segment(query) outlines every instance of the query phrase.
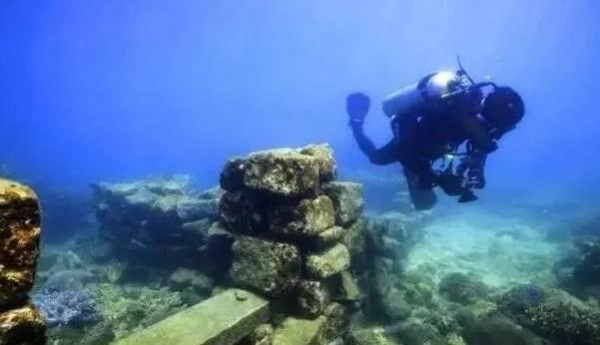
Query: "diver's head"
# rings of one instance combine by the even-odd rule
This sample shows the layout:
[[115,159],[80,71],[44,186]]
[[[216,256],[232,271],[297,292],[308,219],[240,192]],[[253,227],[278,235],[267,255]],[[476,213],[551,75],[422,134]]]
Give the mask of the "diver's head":
[[519,94],[509,87],[498,87],[486,96],[483,101],[481,114],[488,122],[494,131],[498,131],[499,136],[515,128],[518,123],[522,120],[525,110],[523,101]]

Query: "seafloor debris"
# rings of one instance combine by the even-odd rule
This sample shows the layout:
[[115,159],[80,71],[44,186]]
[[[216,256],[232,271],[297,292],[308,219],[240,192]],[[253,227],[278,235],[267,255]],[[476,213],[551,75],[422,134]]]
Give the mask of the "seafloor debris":
[[45,333],[46,325],[39,311],[28,302],[28,294],[33,286],[37,261],[39,254],[40,216],[40,209],[37,197],[31,189],[11,181],[0,179],[0,344],[43,344],[45,340]]

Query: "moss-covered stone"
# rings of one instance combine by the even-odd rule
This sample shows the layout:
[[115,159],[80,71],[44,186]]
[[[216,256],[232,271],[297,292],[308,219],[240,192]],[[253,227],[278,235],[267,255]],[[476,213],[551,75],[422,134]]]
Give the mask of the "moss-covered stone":
[[235,242],[233,246],[234,257],[232,266],[229,273],[234,283],[241,287],[245,287],[259,291],[267,296],[274,297],[279,295],[292,289],[294,280],[299,276],[301,263],[299,251],[296,247],[289,244],[278,243],[245,236],[240,236]]
[[316,279],[325,279],[335,274],[342,272],[350,267],[350,254],[347,248],[343,244],[339,244],[319,254],[307,255],[306,262],[307,273],[312,277]]
[[291,317],[286,318],[275,330],[273,341],[273,345],[319,345],[326,344],[339,336],[344,328],[347,324],[345,308],[338,303],[332,303],[326,309],[323,315],[315,319],[306,319]]
[[349,333],[345,340],[347,345],[401,345],[399,343],[387,334],[384,328],[380,327],[373,327],[364,329],[354,330]]
[[235,344],[249,334],[260,325],[265,323],[268,319],[269,313],[269,302],[262,298],[247,291],[235,289],[230,289],[219,294],[210,299],[196,305],[178,313],[139,332],[137,332],[114,343],[120,345],[175,344]]
[[273,342],[273,336],[274,330],[272,325],[268,324],[262,324],[253,331],[251,333],[242,344],[253,345],[271,345]]
[[325,194],[329,196],[333,202],[336,212],[336,225],[345,226],[352,224],[361,216],[364,205],[364,201],[362,197],[362,184],[351,182],[341,182],[335,181],[324,185],[322,188]]
[[337,177],[337,166],[335,161],[334,156],[333,150],[330,145],[326,144],[313,144],[300,148],[298,151],[303,154],[313,157],[316,161],[319,167],[319,176],[321,182],[325,182],[333,180]]
[[220,198],[219,205],[219,210],[222,221],[230,232],[242,234],[252,234],[254,235],[267,230],[266,217],[264,209],[264,200],[257,194],[250,191],[236,191],[232,192],[227,192]]
[[323,249],[323,248],[330,247],[341,241],[345,234],[346,229],[338,226],[333,227],[328,229],[318,234],[316,238],[316,243],[317,247]]
[[303,317],[310,318],[315,318],[323,314],[325,310],[332,298],[333,292],[331,283],[325,282],[301,280],[296,285],[294,296],[297,298],[298,315]]
[[30,188],[8,180],[0,179],[0,306],[0,310],[6,310],[6,306],[21,305],[25,303],[29,290],[33,287],[37,260],[39,255],[40,225],[40,212],[39,203],[36,195]]
[[276,234],[281,234],[286,236],[303,237],[313,237],[330,228],[335,225],[335,213],[331,199],[324,195],[311,199],[304,199],[297,203],[288,203],[277,205],[270,210],[269,220],[270,224],[270,231]]
[[287,197],[295,197],[305,195],[316,195],[320,178],[320,168],[317,160],[313,157],[291,149],[276,149],[252,153],[244,158],[236,158],[228,161],[221,174],[221,187],[229,191],[247,189]]
[[0,344],[5,345],[22,344],[41,345],[46,343],[45,333],[46,329],[45,321],[39,311],[33,305],[27,305],[0,313]]
[[340,275],[341,290],[339,299],[343,301],[357,301],[361,299],[363,295],[358,284],[356,280],[353,276],[351,272],[346,270],[341,272]]

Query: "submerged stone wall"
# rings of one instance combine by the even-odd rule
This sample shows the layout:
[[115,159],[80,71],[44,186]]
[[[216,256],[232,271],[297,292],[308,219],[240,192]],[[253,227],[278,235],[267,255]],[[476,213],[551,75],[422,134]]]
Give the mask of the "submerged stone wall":
[[40,209],[37,197],[31,189],[17,183],[0,178],[0,344],[44,344],[46,327],[43,319],[37,308],[30,303],[28,294],[33,286],[37,261],[39,254],[40,222]]
[[327,145],[313,145],[297,149],[281,149],[258,152],[228,161],[221,174],[220,183],[225,192],[219,203],[222,227],[236,236],[233,246],[233,261],[229,271],[229,277],[233,285],[256,292],[274,301],[276,313],[269,324],[262,325],[243,342],[250,344],[323,344],[337,337],[347,323],[352,310],[358,305],[362,297],[356,278],[364,269],[364,233],[366,223],[363,218],[362,186],[356,183],[336,181],[336,165],[331,148]]

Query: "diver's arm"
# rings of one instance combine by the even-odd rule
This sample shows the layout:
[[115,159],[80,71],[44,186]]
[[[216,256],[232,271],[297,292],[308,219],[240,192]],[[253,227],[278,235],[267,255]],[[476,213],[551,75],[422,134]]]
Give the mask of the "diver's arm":
[[365,134],[361,124],[357,124],[351,123],[350,125],[354,137],[360,149],[369,159],[372,164],[381,165],[387,165],[399,162],[399,156],[397,148],[397,143],[393,140],[381,148],[376,148],[370,139]]

